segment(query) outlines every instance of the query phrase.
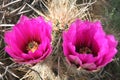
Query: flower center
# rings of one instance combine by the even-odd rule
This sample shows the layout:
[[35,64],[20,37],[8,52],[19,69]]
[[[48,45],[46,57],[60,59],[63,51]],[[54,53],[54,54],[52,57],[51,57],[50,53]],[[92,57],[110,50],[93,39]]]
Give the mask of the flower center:
[[81,53],[88,53],[86,54],[92,53],[92,50],[90,48],[86,47],[81,47],[83,48],[80,48],[78,52]]
[[38,43],[35,41],[33,41],[29,43],[28,44],[26,48],[27,48],[27,51],[30,51],[34,53],[38,48]]

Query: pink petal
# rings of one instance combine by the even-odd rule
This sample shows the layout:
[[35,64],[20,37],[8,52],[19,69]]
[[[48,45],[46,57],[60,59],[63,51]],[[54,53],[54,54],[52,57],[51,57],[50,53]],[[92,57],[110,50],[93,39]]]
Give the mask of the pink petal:
[[69,54],[67,58],[70,62],[71,63],[75,63],[77,65],[81,65],[82,63],[82,62],[79,58],[78,56],[70,55]]
[[92,54],[80,54],[79,57],[82,62],[82,64],[89,63],[94,63],[96,59],[95,60],[95,56],[94,58]]
[[93,63],[88,63],[80,65],[82,66],[82,68],[89,70],[96,70],[97,68],[97,66]]

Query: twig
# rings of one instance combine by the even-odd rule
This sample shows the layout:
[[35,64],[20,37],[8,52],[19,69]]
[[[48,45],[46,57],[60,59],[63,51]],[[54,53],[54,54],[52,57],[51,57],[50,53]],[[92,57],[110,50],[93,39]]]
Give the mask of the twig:
[[1,63],[0,61],[0,65],[3,65],[2,61]]
[[26,2],[25,5],[23,5],[19,11],[20,13],[26,6]]
[[2,77],[6,75],[7,71],[8,72],[15,77],[19,79],[19,77],[11,71],[8,69],[11,67],[16,63],[14,63],[10,65],[5,67],[3,65],[2,68],[6,70],[5,71],[2,75]]
[[5,11],[3,11],[3,15],[0,23],[2,23],[3,19],[4,21],[5,15]]
[[61,41],[61,35],[53,51],[53,54],[57,52],[59,50],[55,50],[59,48],[59,45]]
[[14,26],[14,24],[0,24],[0,28],[2,26]]
[[16,14],[17,15],[18,15],[29,12],[32,10],[25,10],[27,11],[23,11]]
[[105,70],[104,75],[106,73],[109,77],[114,78],[111,76],[113,75],[108,72],[106,71]]
[[33,5],[39,1],[40,0],[32,0],[34,1],[30,4]]
[[16,9],[12,11],[11,11],[9,15],[11,15],[15,13],[19,10],[20,10],[21,7],[20,7]]
[[21,0],[15,0],[17,1],[13,1],[5,5],[4,6],[4,3],[0,9],[3,8],[7,7],[18,2],[23,1]]
[[[22,65],[24,67],[30,70],[36,72],[34,73],[38,73],[37,74],[41,80],[43,80],[38,71],[35,70],[29,67]],[[22,80],[24,78],[19,79]]]
[[47,17],[43,14],[41,12],[30,5],[26,3],[29,7],[39,15],[40,15],[46,18]]
[[60,57],[58,57],[58,79],[60,80]]
[[0,75],[0,80],[4,80],[1,74]]

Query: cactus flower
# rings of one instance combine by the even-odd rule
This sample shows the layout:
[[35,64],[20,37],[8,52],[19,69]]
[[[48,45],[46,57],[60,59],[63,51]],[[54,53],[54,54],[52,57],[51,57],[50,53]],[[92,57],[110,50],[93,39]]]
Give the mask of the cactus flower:
[[6,31],[4,37],[4,38],[6,45],[5,50],[12,58],[15,62],[22,64],[35,64],[39,62],[44,60],[47,56],[49,56],[52,50],[51,43],[51,33],[52,29],[51,25],[52,26],[50,22],[45,21],[42,17],[33,18],[29,18],[25,16],[21,16],[21,17],[18,23],[14,26],[12,28],[10,31]]
[[117,47],[117,41],[113,35],[107,35],[104,31],[100,22],[99,21],[93,22],[77,20],[71,24],[69,29],[68,30],[63,32],[63,48],[64,54],[69,64],[74,64],[78,67],[82,68],[86,70],[92,71],[93,70],[97,70],[105,66],[113,60],[113,58],[117,52],[116,45]]

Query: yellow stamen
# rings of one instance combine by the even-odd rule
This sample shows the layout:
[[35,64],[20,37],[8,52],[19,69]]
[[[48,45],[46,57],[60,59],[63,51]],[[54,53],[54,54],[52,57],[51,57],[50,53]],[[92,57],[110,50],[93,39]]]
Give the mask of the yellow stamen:
[[28,43],[27,47],[27,51],[30,51],[34,53],[38,48],[38,43],[34,41],[33,41],[29,43]]
[[92,53],[91,49],[88,48],[88,47],[84,47],[79,49],[79,53],[89,53],[87,54]]

